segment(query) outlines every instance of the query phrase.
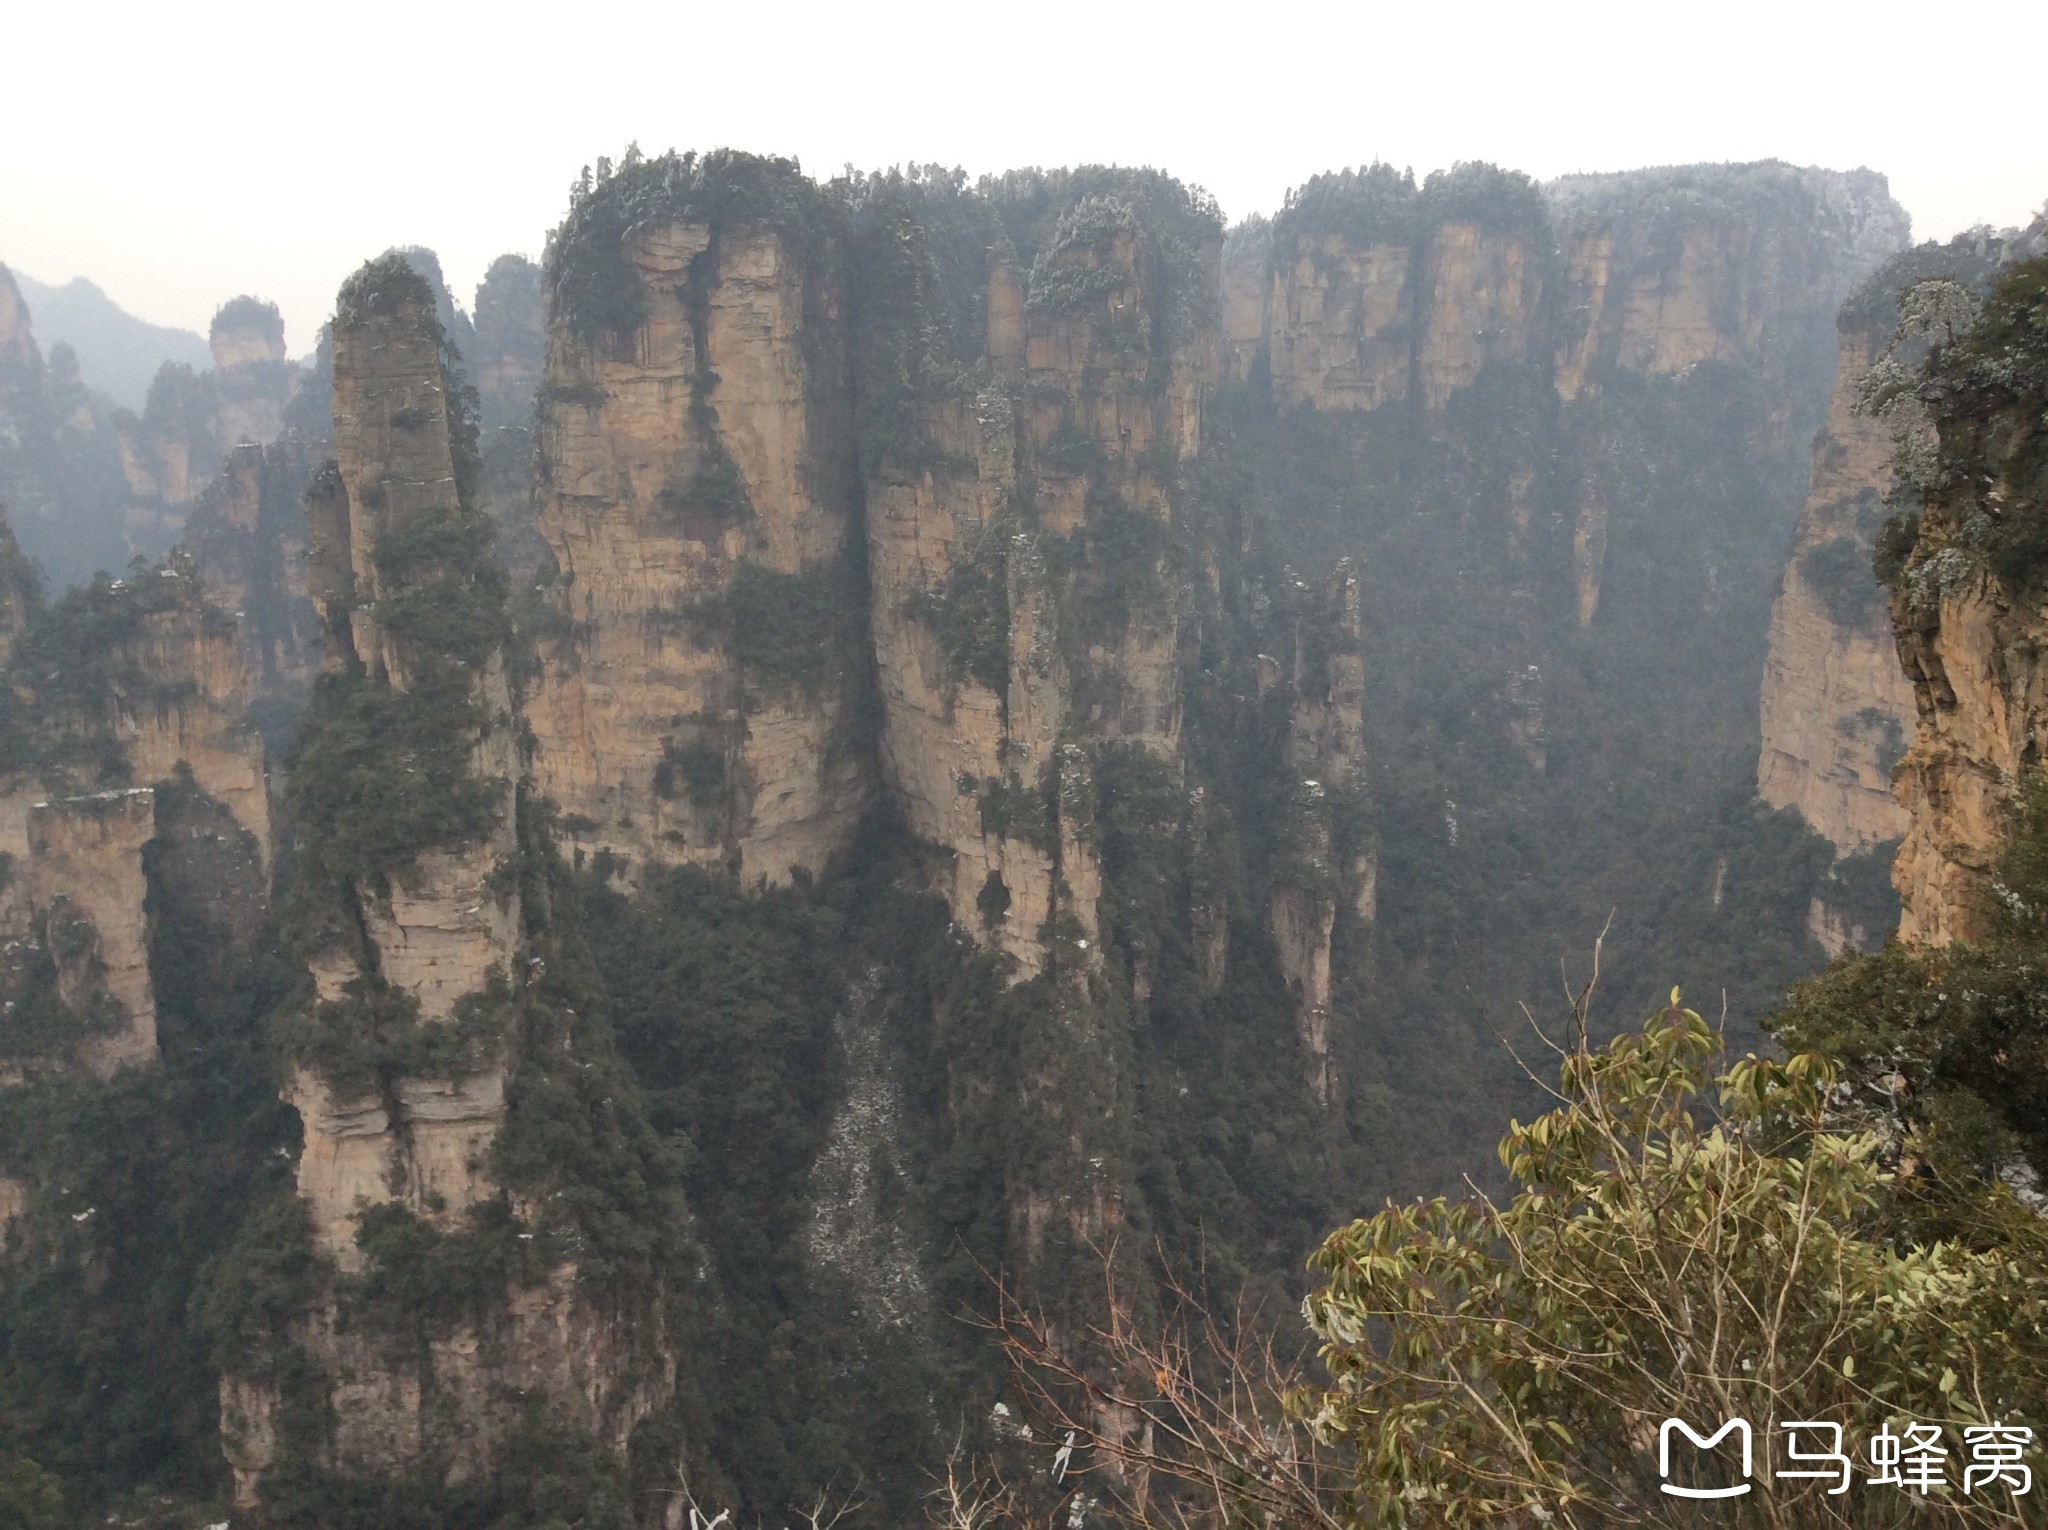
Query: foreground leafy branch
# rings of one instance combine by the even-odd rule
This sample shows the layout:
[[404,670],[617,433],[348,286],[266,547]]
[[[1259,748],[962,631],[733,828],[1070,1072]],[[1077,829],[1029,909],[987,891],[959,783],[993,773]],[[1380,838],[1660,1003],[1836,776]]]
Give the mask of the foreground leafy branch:
[[[1328,1379],[1300,1385],[1242,1321],[1220,1322],[1186,1299],[1172,1320],[1145,1327],[1110,1289],[1107,1318],[1078,1341],[1008,1304],[1002,1334],[1013,1361],[1056,1427],[1078,1431],[1131,1521],[1354,1526],[1725,1525],[1772,1527],[2043,1523],[2043,1516],[1997,1481],[1963,1493],[1964,1428],[2048,1420],[2048,1226],[1994,1179],[1930,1185],[1868,1130],[1844,1129],[1835,1065],[1819,1054],[1721,1063],[1722,1037],[1673,994],[1670,1007],[1602,1049],[1562,1047],[1555,1110],[1510,1130],[1499,1150],[1514,1192],[1394,1206],[1335,1232],[1311,1262],[1327,1283],[1304,1304]],[[1704,1509],[1662,1491],[1693,1482],[1694,1455],[1661,1478],[1657,1439],[1667,1417],[1707,1432],[1740,1417],[1756,1431],[1752,1491]],[[1947,1488],[1928,1497],[1870,1483],[1864,1442],[1910,1422],[1944,1430]],[[1776,1478],[1791,1462],[1787,1421],[1839,1423],[1854,1481]],[[1920,1243],[1900,1235],[1899,1200],[1944,1196],[1953,1235]]]

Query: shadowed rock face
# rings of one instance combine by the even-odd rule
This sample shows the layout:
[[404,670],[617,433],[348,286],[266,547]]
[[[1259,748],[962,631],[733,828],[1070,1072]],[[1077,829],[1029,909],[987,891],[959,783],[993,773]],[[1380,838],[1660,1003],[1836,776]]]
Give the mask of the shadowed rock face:
[[1774,807],[1792,807],[1844,855],[1901,836],[1906,815],[1892,793],[1891,776],[1912,722],[1912,698],[1869,565],[1872,534],[1892,481],[1891,442],[1881,422],[1855,411],[1859,388],[1881,337],[1857,327],[1841,333],[1837,374],[1825,428],[1816,440],[1811,487],[1794,536],[1792,554],[1773,611],[1761,702],[1762,749],[1758,771],[1758,796]]

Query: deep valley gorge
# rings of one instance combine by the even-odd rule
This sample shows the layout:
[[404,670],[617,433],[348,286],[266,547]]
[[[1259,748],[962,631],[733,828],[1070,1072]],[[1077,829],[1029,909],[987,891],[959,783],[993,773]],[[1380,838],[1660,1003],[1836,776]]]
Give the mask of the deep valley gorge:
[[[1977,1176],[2039,1223],[2048,1031],[2035,1011],[2035,875],[2048,890],[2044,282],[2048,224],[1919,244],[1882,174],[1760,162],[1535,179],[1491,164],[1332,170],[1243,222],[1170,173],[1094,166],[974,178],[932,166],[821,179],[772,156],[639,151],[585,170],[538,261],[508,253],[463,304],[428,249],[365,259],[304,361],[289,360],[278,308],[238,296],[218,310],[206,368],[165,360],[140,411],[115,405],[0,274],[0,1519],[241,1530],[822,1525],[1147,1523],[1143,1405],[1082,1404],[1084,1486],[1052,1472],[1019,1390],[1014,1312],[1036,1313],[1062,1363],[1117,1312],[1150,1324],[1185,1294],[1289,1344],[1331,1230],[1418,1197],[1506,1196],[1524,1171],[1494,1141],[1563,1101],[1543,1036],[1600,1048],[1688,1005],[1733,1055],[1826,1052],[1848,1081],[1956,1147],[1887,1146],[1886,1173]],[[943,1517],[934,1489],[974,1462],[1019,1517]],[[1976,1249],[2007,1245],[1924,1196],[1892,1223]]]

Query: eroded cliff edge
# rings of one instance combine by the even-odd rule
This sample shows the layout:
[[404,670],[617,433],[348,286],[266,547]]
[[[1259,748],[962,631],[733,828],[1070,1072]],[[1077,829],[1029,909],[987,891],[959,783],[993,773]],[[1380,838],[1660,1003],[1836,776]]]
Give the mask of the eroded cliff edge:
[[2031,255],[2005,267],[1979,308],[1966,281],[1941,278],[1913,289],[1904,362],[1916,362],[1911,342],[1931,351],[1923,365],[1894,372],[1885,413],[1898,429],[1907,502],[1881,536],[1877,570],[1886,581],[1901,665],[1912,685],[1918,725],[1894,781],[1909,824],[1894,867],[1904,940],[1929,945],[1981,941],[1995,928],[2001,891],[1992,874],[2017,796],[2040,765],[2048,734],[2048,670],[2041,661],[2048,614],[2040,589],[2040,550],[2048,488],[2043,476],[2042,356],[2048,351],[2041,224],[2003,253]]

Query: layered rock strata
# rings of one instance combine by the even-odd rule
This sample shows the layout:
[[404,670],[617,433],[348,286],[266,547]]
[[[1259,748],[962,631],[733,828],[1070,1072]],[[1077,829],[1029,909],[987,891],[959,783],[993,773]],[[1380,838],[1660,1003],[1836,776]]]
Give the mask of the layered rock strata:
[[[1104,743],[1137,744],[1178,768],[1181,721],[1179,634],[1184,603],[1168,569],[1178,468],[1200,451],[1202,403],[1217,374],[1217,231],[1197,224],[1180,270],[1158,257],[1181,211],[1107,191],[1078,197],[1043,229],[1035,252],[984,247],[985,330],[969,339],[976,387],[929,378],[904,401],[915,425],[866,461],[871,624],[882,698],[882,774],[913,831],[950,853],[944,889],[958,922],[998,944],[1029,976],[1057,949],[1091,963],[1101,874],[1091,826],[1090,750]],[[926,266],[898,273],[909,306],[936,301],[923,284],[947,250],[925,249]]]
[[780,214],[730,214],[701,169],[664,186],[660,212],[622,231],[606,224],[607,192],[572,212],[557,259],[594,262],[625,300],[618,316],[559,282],[554,292],[538,427],[540,529],[552,551],[555,628],[542,639],[545,674],[529,704],[537,785],[562,807],[565,830],[578,845],[614,852],[633,865],[695,864],[732,869],[749,885],[816,871],[849,834],[865,798],[865,768],[849,742],[863,669],[851,582],[858,510],[843,314],[843,276],[818,192],[790,168],[772,172]]

